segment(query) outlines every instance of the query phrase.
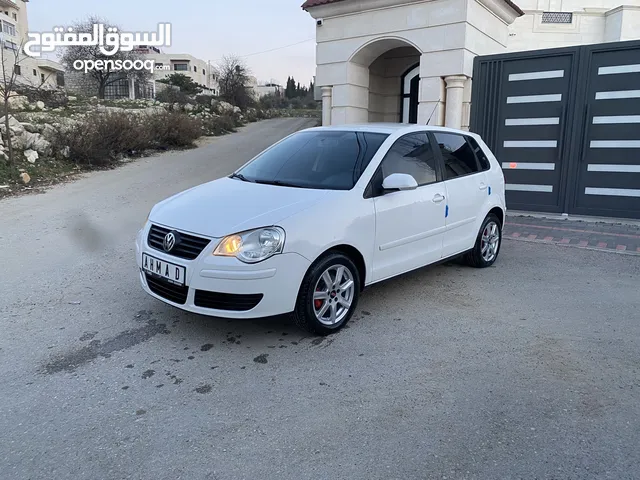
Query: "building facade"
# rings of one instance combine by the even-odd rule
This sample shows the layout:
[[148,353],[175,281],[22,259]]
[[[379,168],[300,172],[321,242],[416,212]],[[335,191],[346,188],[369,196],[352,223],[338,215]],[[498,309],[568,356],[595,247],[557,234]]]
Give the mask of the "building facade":
[[316,20],[316,84],[323,102],[323,124],[332,124],[385,121],[439,125],[468,129],[471,97],[473,61],[476,56],[532,49],[638,38],[640,23],[638,16],[640,0],[627,0],[632,6],[619,6],[616,0],[522,0],[523,8],[509,0],[308,0],[301,6]]
[[188,54],[177,54],[161,53],[158,49],[150,50],[140,52],[147,58],[154,61],[155,65],[154,75],[154,80],[160,80],[177,73],[186,75],[203,88],[205,93],[215,95],[219,95],[219,88],[215,69],[210,62],[205,61]]
[[16,76],[16,83],[48,88],[54,88],[64,86],[64,67],[59,63],[47,58],[34,58],[26,56],[21,49],[28,39],[28,21],[27,6],[28,0],[0,0],[0,23],[1,47],[4,53],[1,57],[3,62],[3,69],[9,78],[15,70]]

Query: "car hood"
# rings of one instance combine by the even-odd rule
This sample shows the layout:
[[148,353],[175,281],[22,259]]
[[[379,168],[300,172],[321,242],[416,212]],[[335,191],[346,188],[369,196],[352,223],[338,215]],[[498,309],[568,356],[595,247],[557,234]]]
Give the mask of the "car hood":
[[157,204],[153,209],[149,218],[151,222],[187,232],[213,237],[219,237],[254,228],[273,225],[290,216],[303,210],[320,201],[330,191],[259,184],[224,177],[179,193]]

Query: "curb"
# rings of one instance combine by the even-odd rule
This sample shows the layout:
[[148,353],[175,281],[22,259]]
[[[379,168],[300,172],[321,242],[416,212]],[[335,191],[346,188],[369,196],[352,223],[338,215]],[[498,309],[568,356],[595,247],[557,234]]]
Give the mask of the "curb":
[[547,245],[552,245],[593,251],[611,253],[620,255],[624,255],[640,257],[640,252],[626,251],[613,249],[593,247],[587,246],[583,246],[572,244],[561,243],[560,241],[547,241],[543,240],[513,237],[507,235],[502,238],[504,239],[532,243],[542,244]]

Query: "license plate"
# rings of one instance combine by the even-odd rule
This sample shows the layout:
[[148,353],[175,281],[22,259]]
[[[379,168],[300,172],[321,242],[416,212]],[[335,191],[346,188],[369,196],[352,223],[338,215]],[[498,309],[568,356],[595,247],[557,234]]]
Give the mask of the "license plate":
[[185,283],[185,278],[186,268],[183,266],[173,264],[153,257],[143,253],[142,258],[142,266],[143,270],[157,277],[159,277],[177,285],[183,286]]

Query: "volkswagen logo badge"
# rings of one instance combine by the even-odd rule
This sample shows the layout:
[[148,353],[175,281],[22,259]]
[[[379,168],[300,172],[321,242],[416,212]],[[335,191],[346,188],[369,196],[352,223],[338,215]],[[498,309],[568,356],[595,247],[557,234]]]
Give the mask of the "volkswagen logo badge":
[[163,243],[163,247],[166,252],[170,252],[173,249],[177,242],[176,236],[173,232],[169,232],[165,237]]

